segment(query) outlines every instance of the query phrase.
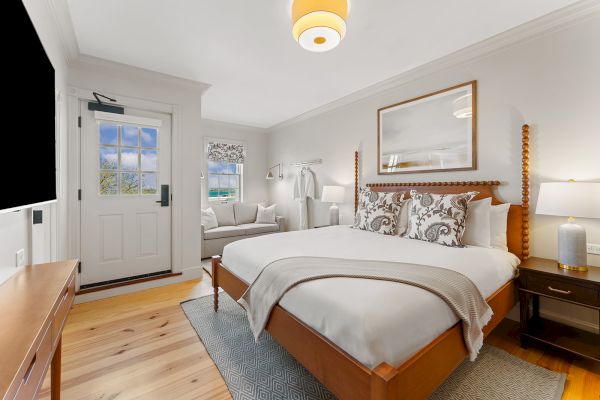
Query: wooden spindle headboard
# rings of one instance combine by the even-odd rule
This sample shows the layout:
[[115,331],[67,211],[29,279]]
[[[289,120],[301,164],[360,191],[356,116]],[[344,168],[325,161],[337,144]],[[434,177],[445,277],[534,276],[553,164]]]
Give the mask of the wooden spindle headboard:
[[[509,251],[516,255],[522,260],[526,260],[529,256],[529,125],[523,125],[522,130],[522,205],[511,205],[508,216],[507,239]],[[474,199],[492,197],[492,204],[498,204],[505,203],[498,197],[497,188],[501,183],[500,181],[456,181],[454,182],[405,182],[367,183],[366,186],[375,191],[386,192],[408,192],[412,190],[441,194],[450,193],[461,193],[469,191],[476,191],[480,193]],[[355,213],[358,209],[359,189],[359,152],[355,151],[355,188],[354,199]]]

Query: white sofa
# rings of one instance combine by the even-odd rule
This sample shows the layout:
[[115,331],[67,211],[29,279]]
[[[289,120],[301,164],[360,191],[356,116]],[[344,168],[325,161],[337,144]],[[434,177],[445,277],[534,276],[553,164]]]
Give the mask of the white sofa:
[[207,258],[216,255],[221,255],[224,247],[228,244],[238,240],[280,232],[283,232],[285,219],[277,215],[275,224],[262,224],[256,223],[258,205],[254,203],[232,203],[234,204],[210,205],[216,215],[218,224],[217,228],[206,230],[204,225],[201,226],[201,254],[202,258]]

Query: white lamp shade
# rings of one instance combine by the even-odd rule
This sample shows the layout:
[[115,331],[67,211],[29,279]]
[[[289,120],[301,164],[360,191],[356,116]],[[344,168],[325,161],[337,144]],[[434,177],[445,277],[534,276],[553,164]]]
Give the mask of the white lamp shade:
[[536,209],[536,214],[571,217],[590,218],[600,218],[600,183],[586,182],[554,182],[554,183],[541,183]]
[[321,200],[322,202],[339,203],[343,203],[345,196],[345,188],[341,186],[323,186],[323,190]]

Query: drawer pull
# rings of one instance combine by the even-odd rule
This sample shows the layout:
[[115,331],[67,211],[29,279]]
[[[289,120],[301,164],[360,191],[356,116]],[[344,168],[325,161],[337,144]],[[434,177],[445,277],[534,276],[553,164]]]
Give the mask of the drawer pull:
[[35,354],[24,376],[23,377],[23,382],[25,385],[28,381],[31,375],[34,368],[36,362],[37,354]]
[[568,295],[572,293],[571,291],[567,291],[553,288],[554,287],[548,286],[548,289],[553,292],[556,292],[561,294]]

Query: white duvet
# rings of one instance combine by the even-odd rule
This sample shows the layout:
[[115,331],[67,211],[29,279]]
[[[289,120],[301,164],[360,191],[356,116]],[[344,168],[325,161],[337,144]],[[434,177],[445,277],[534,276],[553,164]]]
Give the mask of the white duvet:
[[[290,290],[279,303],[283,308],[331,341],[367,367],[374,368],[383,361],[397,367],[457,322],[457,318],[445,302],[432,293],[416,287],[392,282],[346,278],[330,278],[303,283]],[[519,261],[516,256],[503,250],[478,247],[452,248],[425,242],[352,229],[346,226],[324,228],[268,235],[235,242],[225,246],[222,263],[231,271],[250,285],[263,268],[271,262],[285,257],[306,256],[393,261],[442,267],[454,270],[470,278],[486,299],[513,277]]]

